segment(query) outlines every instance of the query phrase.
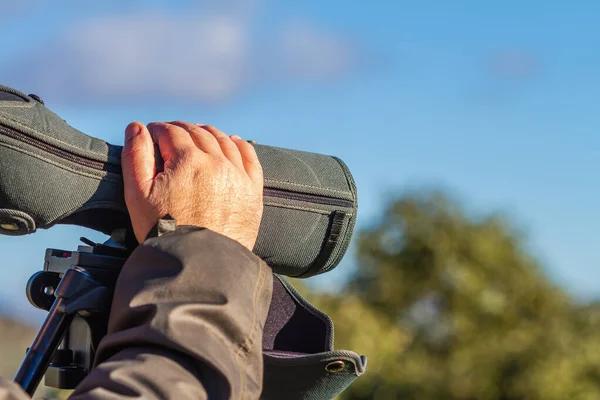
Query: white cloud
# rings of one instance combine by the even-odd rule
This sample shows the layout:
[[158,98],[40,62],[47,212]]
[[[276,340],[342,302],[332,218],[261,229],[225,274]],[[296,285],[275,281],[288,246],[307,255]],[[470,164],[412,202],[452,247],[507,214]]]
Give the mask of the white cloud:
[[285,72],[298,76],[317,79],[332,78],[346,73],[354,66],[355,58],[354,50],[351,45],[338,37],[333,36],[315,26],[310,25],[303,21],[297,21],[284,27],[281,32],[278,47],[283,68]]
[[307,80],[316,81],[335,79],[352,70],[356,58],[353,46],[341,39],[306,22],[298,22],[271,30],[266,41],[255,34],[258,22],[255,10],[249,5],[257,5],[252,1],[237,1],[245,7],[211,9],[178,14],[149,12],[81,20],[67,28],[59,38],[45,44],[43,50],[31,49],[31,54],[1,73],[9,82],[26,83],[27,89],[54,99],[95,102],[115,99],[123,101],[139,100],[149,97],[171,102],[182,101],[222,102],[231,99],[250,87],[271,82]]

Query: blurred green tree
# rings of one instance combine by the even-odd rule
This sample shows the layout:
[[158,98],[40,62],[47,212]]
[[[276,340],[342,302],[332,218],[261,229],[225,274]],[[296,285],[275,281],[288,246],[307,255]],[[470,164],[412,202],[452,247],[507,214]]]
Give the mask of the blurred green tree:
[[347,286],[338,294],[308,293],[310,300],[330,315],[336,324],[336,347],[354,349],[370,357],[367,373],[342,395],[341,399],[408,400],[533,400],[600,399],[600,340],[596,337],[600,327],[600,305],[576,305],[565,292],[551,282],[540,265],[528,251],[523,236],[501,215],[472,216],[450,197],[439,192],[413,192],[400,197],[390,205],[380,222],[359,233],[357,270]]

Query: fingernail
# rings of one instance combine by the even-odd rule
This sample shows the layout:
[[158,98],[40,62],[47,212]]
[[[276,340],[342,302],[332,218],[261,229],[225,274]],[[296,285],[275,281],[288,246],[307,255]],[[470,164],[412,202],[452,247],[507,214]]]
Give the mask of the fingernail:
[[141,128],[140,124],[136,123],[133,123],[127,126],[125,133],[125,137],[127,141],[131,140],[141,133]]
[[231,135],[231,139],[237,140],[241,140],[241,137],[237,135]]

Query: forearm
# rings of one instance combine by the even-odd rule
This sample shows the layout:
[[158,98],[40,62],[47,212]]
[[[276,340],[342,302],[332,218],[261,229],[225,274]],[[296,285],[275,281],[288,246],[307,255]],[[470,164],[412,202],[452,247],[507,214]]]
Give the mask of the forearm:
[[96,367],[75,391],[72,399],[117,399],[134,396],[152,399],[219,398],[243,399],[259,397],[262,387],[262,332],[270,301],[272,286],[272,273],[262,261],[236,242],[210,231],[185,227],[161,237],[148,240],[135,251],[125,265],[118,281],[112,306],[108,335],[102,341],[97,352]]

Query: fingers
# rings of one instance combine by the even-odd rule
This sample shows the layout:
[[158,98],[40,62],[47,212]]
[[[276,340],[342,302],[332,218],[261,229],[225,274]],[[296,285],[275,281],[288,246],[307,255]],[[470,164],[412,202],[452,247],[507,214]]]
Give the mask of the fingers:
[[126,195],[133,195],[132,191],[141,191],[143,195],[148,195],[152,186],[152,182],[156,174],[156,170],[154,146],[150,133],[144,125],[138,122],[133,122],[127,126],[125,133],[125,142],[121,157],[122,159],[123,179],[124,179]]
[[201,127],[201,126],[181,121],[175,121],[170,123],[184,129],[188,132],[195,144],[197,148],[201,150],[206,153],[213,154],[221,154],[222,151],[218,142],[216,138],[209,132]]
[[[197,149],[209,154],[222,154],[239,169],[246,171],[247,175],[254,181],[263,184],[263,174],[259,159],[253,146],[238,136],[229,136],[212,126],[195,124],[179,121],[167,123],[155,122],[148,125],[148,129],[153,141],[158,144],[161,154],[165,162],[184,152]],[[156,168],[152,167],[152,180],[156,173]],[[152,158],[155,152],[152,151]]]
[[241,137],[235,135],[230,138],[237,146],[241,155],[243,161],[243,165],[249,177],[255,182],[263,186],[263,170],[256,152],[253,145],[242,139]]
[[239,149],[237,145],[233,142],[231,138],[216,128],[212,126],[206,125],[202,125],[202,128],[211,134],[215,138],[218,143],[223,154],[239,169],[244,170],[244,166],[241,154]]
[[203,151],[210,154],[222,154],[237,167],[241,169],[245,169],[240,152],[238,148],[227,135],[216,128],[208,125],[192,124],[181,121],[175,121],[170,123],[186,130],[190,135],[198,148]]
[[154,122],[147,125],[154,142],[158,144],[162,157],[165,163],[172,159],[185,153],[196,149],[196,146],[189,133],[184,129],[178,126],[172,124],[159,122]]

